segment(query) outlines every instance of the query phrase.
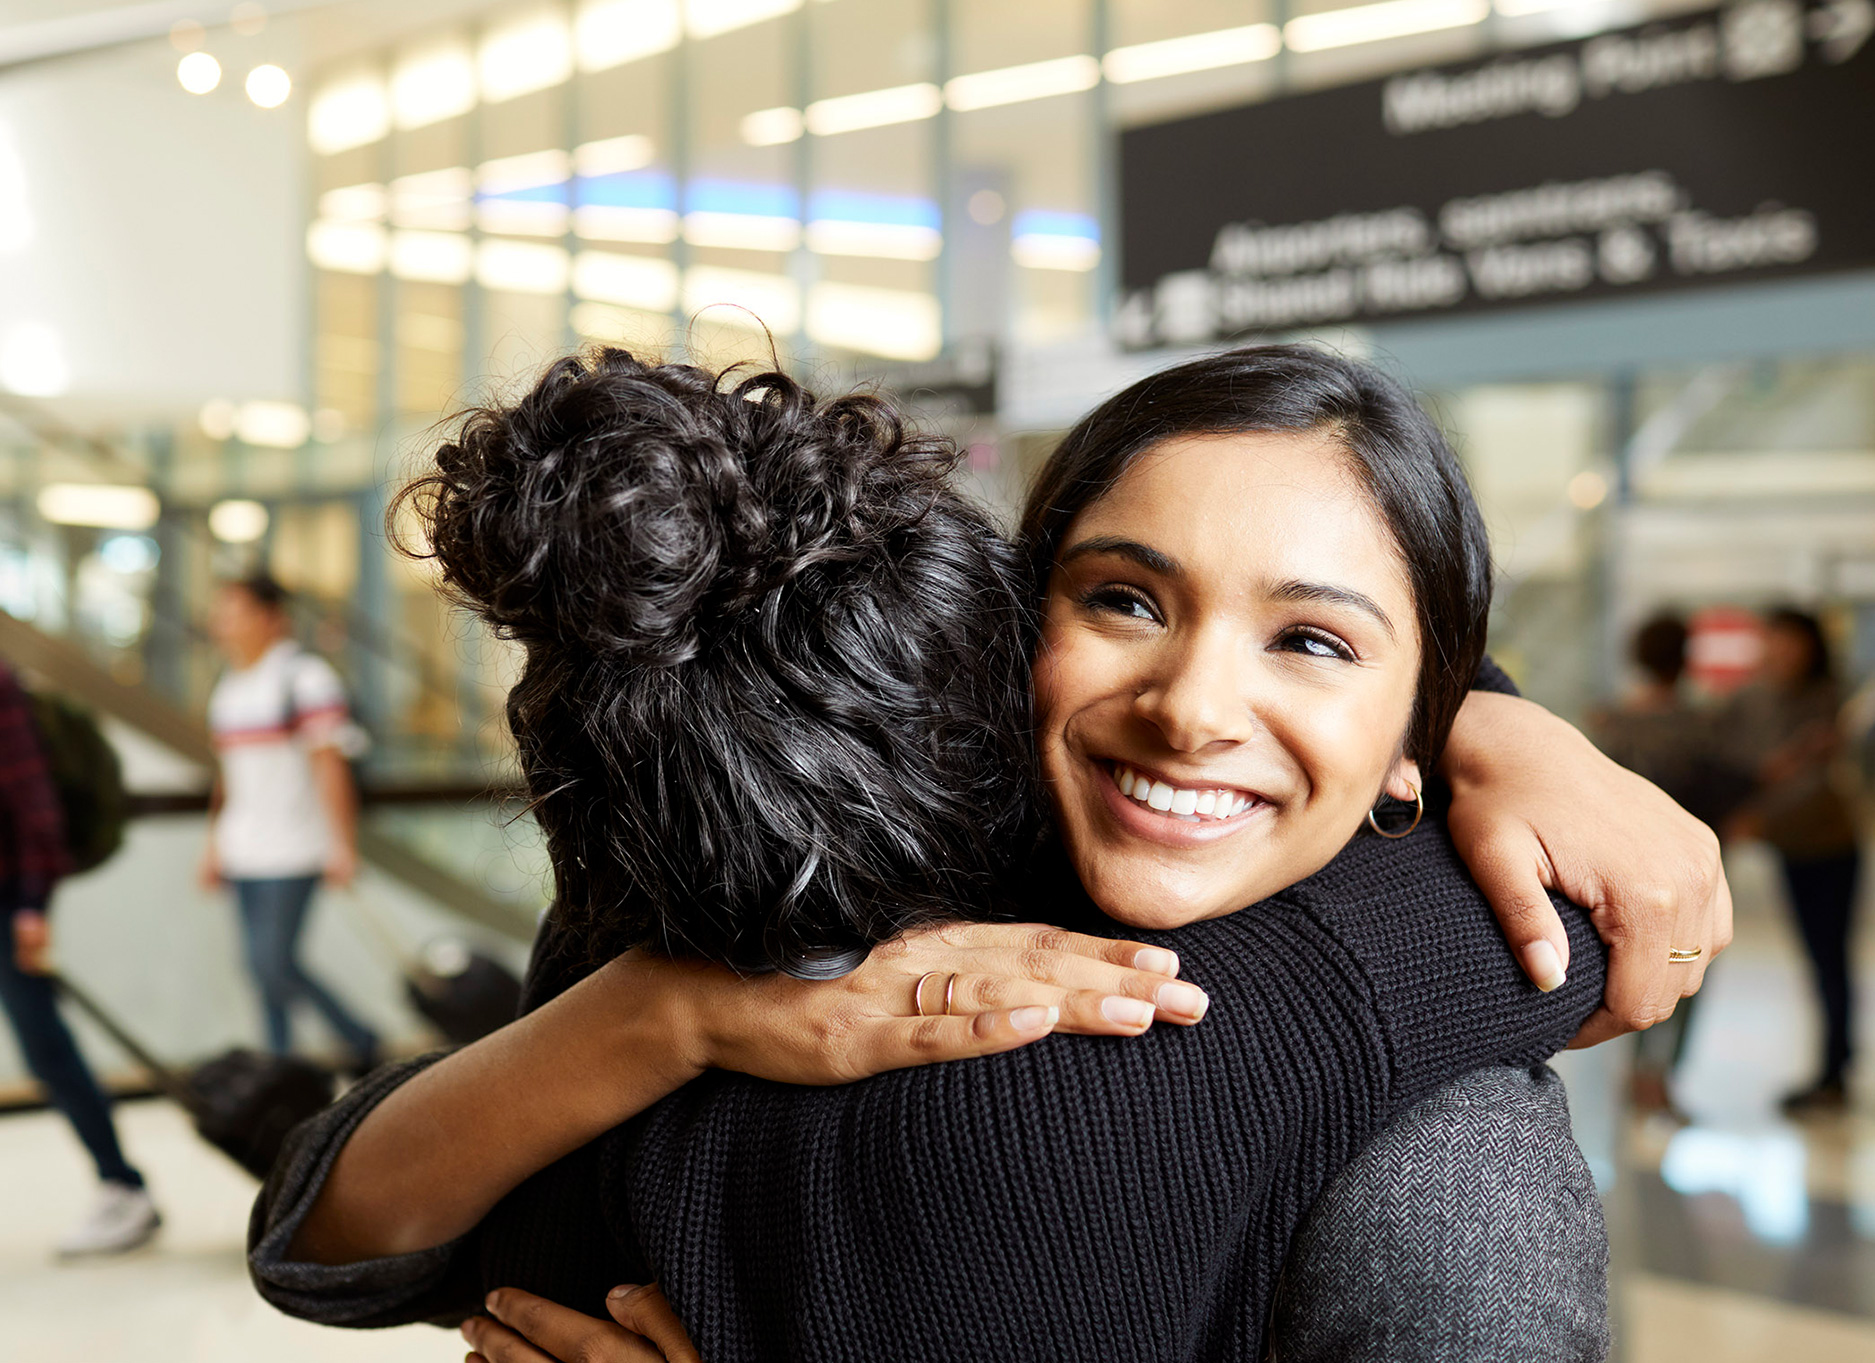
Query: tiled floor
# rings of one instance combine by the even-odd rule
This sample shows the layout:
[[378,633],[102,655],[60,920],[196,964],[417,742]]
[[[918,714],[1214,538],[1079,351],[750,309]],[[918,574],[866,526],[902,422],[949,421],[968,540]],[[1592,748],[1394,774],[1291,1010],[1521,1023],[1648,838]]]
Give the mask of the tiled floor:
[[[1859,1114],[1798,1127],[1774,1116],[1774,1096],[1801,1079],[1812,1027],[1799,963],[1760,868],[1746,863],[1734,878],[1743,907],[1738,944],[1713,972],[1677,1095],[1695,1126],[1638,1125],[1608,1101],[1622,1062],[1615,1052],[1571,1071],[1572,1099],[1592,1158],[1597,1144],[1614,1174],[1608,1205],[1615,1238],[1616,1318],[1621,1363],[1864,1363],[1875,1356],[1875,1083],[1866,1083]],[[147,1100],[120,1109],[126,1144],[151,1179],[169,1221],[155,1246],[119,1261],[55,1265],[46,1248],[62,1226],[81,1211],[90,1190],[87,1168],[63,1124],[46,1112],[0,1118],[0,1356],[40,1363],[311,1363],[447,1363],[466,1351],[456,1335],[422,1326],[376,1333],[327,1330],[279,1317],[252,1295],[240,1251],[253,1182],[194,1137],[176,1110]],[[1864,954],[1866,1036],[1875,1040],[1875,960]]]

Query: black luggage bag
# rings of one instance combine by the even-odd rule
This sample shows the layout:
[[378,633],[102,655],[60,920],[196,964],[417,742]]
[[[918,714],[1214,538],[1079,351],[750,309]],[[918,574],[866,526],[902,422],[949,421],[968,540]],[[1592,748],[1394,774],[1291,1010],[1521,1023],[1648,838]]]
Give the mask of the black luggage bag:
[[291,1128],[330,1104],[335,1093],[332,1072],[301,1057],[274,1055],[238,1047],[208,1061],[183,1076],[159,1061],[90,995],[62,976],[53,976],[56,986],[151,1074],[158,1087],[189,1114],[199,1134],[257,1178],[265,1180]]
[[401,963],[409,1003],[453,1045],[467,1045],[493,1032],[517,1018],[522,982],[500,962],[451,936],[431,942],[416,960]]

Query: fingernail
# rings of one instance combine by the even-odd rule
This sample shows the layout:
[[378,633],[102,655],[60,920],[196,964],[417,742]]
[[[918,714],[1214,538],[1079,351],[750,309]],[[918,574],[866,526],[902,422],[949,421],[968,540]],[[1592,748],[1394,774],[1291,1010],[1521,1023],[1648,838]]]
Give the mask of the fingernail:
[[640,1285],[632,1284],[623,1284],[613,1288],[608,1294],[608,1298],[615,1299],[622,1298],[638,1291]]
[[1208,996],[1196,986],[1182,982],[1170,982],[1160,987],[1155,996],[1158,1006],[1168,1012],[1194,1019],[1202,1018],[1208,1007]]
[[1100,1010],[1105,1019],[1117,1025],[1134,1027],[1148,1025],[1156,1014],[1153,1005],[1145,1001],[1121,996],[1107,996],[1101,1001]]
[[1010,1015],[1010,1021],[1015,1030],[1022,1032],[1040,1032],[1052,1028],[1059,1019],[1059,1007],[1034,1005],[1015,1009]]
[[1523,958],[1527,972],[1540,990],[1547,993],[1561,986],[1566,981],[1566,975],[1557,952],[1547,940],[1538,940],[1527,945],[1523,950]]
[[498,1293],[492,1292],[487,1295],[484,1303],[486,1311],[496,1319],[500,1319],[498,1307]]
[[1176,954],[1169,950],[1156,947],[1145,947],[1136,953],[1134,964],[1136,969],[1150,973],[1173,975],[1177,973],[1179,963]]

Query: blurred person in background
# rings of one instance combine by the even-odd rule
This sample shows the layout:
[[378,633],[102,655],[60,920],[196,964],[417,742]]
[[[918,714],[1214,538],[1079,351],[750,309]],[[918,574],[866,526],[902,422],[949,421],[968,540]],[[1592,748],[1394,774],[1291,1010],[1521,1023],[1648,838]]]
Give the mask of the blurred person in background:
[[1853,1055],[1850,938],[1861,859],[1852,807],[1836,780],[1835,761],[1841,749],[1841,696],[1826,638],[1814,614],[1781,607],[1768,615],[1758,678],[1736,696],[1721,717],[1726,737],[1757,777],[1759,786],[1743,809],[1727,821],[1730,836],[1767,841],[1778,854],[1797,926],[1812,968],[1825,1019],[1821,1070],[1814,1083],[1785,1097],[1783,1110],[1794,1115],[1846,1107],[1846,1075]]
[[0,904],[10,922],[8,950],[0,950],[0,1000],[11,1022],[27,1067],[70,1123],[95,1164],[101,1187],[85,1217],[57,1244],[59,1254],[69,1256],[123,1252],[142,1246],[162,1223],[141,1175],[125,1158],[112,1119],[109,1101],[84,1059],[57,1008],[57,985],[51,977],[51,934],[46,908],[57,882],[71,870],[64,818],[27,696],[12,672],[0,663]]
[[[1681,685],[1688,661],[1689,626],[1676,611],[1658,611],[1636,630],[1629,654],[1641,677],[1617,707],[1590,718],[1590,735],[1606,755],[1659,786],[1687,811],[1715,828],[1737,809],[1754,788],[1750,773],[1721,754],[1712,717],[1691,705]],[[1687,996],[1671,1017],[1640,1033],[1630,1083],[1631,1098],[1636,1110],[1684,1119],[1670,1101],[1669,1082],[1683,1055],[1699,995]]]
[[319,881],[348,888],[356,873],[357,797],[348,760],[361,736],[351,721],[341,681],[326,660],[301,649],[291,636],[287,593],[273,578],[261,573],[220,586],[213,605],[209,631],[230,665],[211,695],[208,719],[220,762],[201,874],[204,886],[230,885],[239,905],[249,964],[262,1001],[269,1047],[284,1055],[291,1045],[290,1006],[304,998],[321,1013],[350,1052],[349,1065],[361,1072],[376,1064],[379,1038],[300,965],[297,946]]

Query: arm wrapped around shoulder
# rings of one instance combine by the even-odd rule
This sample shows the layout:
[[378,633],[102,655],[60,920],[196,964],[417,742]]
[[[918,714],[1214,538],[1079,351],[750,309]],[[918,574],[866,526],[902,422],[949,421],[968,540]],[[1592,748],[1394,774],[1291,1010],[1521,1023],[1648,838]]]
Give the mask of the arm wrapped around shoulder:
[[1489,1067],[1452,1081],[1394,1119],[1323,1192],[1291,1245],[1274,1318],[1275,1356],[1283,1363],[1412,1363],[1416,1360],[1489,1357],[1560,1363],[1592,1363],[1608,1354],[1607,1233],[1592,1176],[1572,1138],[1563,1084],[1553,1070]]

